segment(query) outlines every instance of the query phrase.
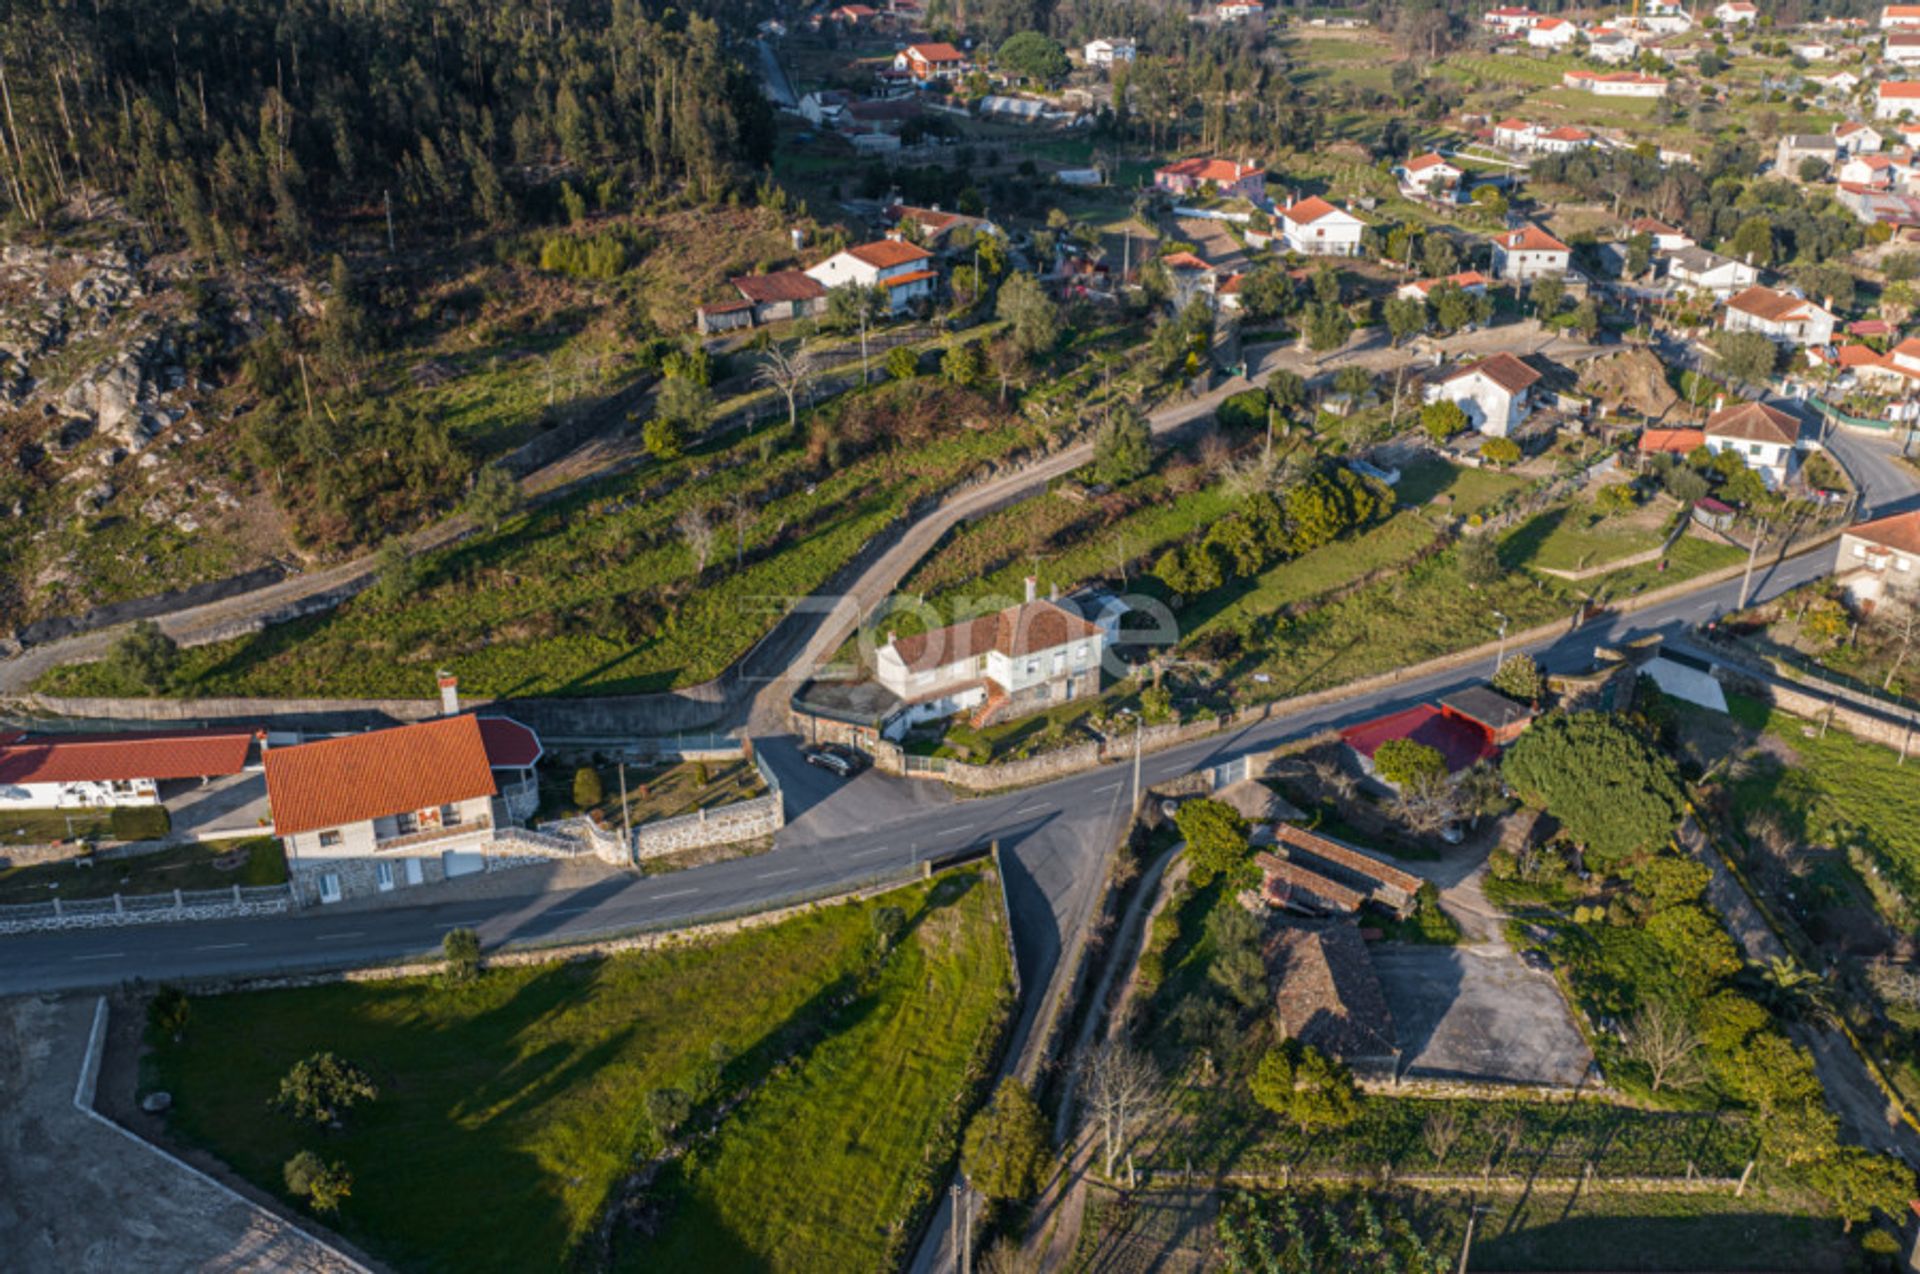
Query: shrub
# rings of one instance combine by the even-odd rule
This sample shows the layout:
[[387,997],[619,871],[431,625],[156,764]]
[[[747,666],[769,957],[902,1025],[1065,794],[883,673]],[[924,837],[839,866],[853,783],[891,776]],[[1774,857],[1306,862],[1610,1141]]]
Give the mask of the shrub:
[[156,1033],[177,1042],[183,1034],[191,1014],[191,1003],[186,994],[177,987],[163,985],[148,1005],[148,1020],[150,1028]]
[[476,930],[463,927],[450,930],[443,939],[443,951],[446,962],[445,975],[451,981],[457,983],[472,981],[480,972],[480,943]]
[[915,351],[909,347],[902,345],[889,350],[884,366],[889,376],[896,380],[906,380],[918,375],[918,357]]
[[303,1150],[288,1160],[283,1167],[283,1178],[290,1194],[308,1199],[315,1212],[324,1214],[336,1211],[342,1201],[350,1195],[352,1182],[351,1174],[342,1162],[325,1163],[311,1150]]
[[1262,1057],[1250,1084],[1253,1095],[1262,1106],[1293,1121],[1302,1131],[1345,1127],[1359,1116],[1361,1099],[1348,1070],[1338,1062],[1294,1039],[1269,1049]]
[[693,1103],[691,1097],[680,1089],[668,1087],[653,1090],[647,1094],[646,1103],[647,1113],[655,1131],[662,1142],[667,1141],[673,1133],[692,1113]]
[[1425,405],[1421,411],[1421,426],[1435,441],[1444,441],[1467,427],[1470,422],[1466,412],[1458,403],[1444,400]]
[[1016,1078],[1004,1077],[988,1106],[976,1116],[966,1132],[960,1163],[968,1181],[989,1198],[1004,1200],[1028,1199],[1038,1190],[1052,1155],[1047,1124],[1032,1096]]
[[597,771],[593,766],[581,766],[576,771],[572,787],[572,793],[574,804],[582,810],[594,808],[601,804],[604,798],[603,784]]
[[1492,437],[1483,442],[1480,449],[1480,455],[1488,463],[1503,466],[1515,464],[1523,457],[1520,445],[1511,439],[1502,437]]
[[298,1061],[282,1079],[277,1097],[271,1105],[301,1121],[322,1126],[334,1124],[354,1105],[377,1098],[378,1089],[362,1069],[330,1052],[320,1052]]
[[113,839],[123,841],[155,840],[166,836],[170,830],[170,814],[164,806],[113,807],[109,816],[110,831]]
[[1531,703],[1540,699],[1546,691],[1545,677],[1537,662],[1529,654],[1519,653],[1507,657],[1500,665],[1491,681],[1493,688],[1521,702]]
[[710,784],[710,773],[708,765],[703,759],[695,762],[694,777],[696,786],[703,788]]
[[1448,773],[1444,756],[1437,748],[1409,739],[1392,739],[1380,745],[1373,758],[1375,767],[1381,778],[1396,787],[1404,787],[1443,778]]

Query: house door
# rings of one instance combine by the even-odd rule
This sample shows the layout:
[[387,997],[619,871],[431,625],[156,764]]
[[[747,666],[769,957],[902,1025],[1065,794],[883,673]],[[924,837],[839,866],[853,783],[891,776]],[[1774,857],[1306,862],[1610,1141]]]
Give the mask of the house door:
[[391,892],[395,886],[395,879],[393,869],[393,864],[389,861],[378,861],[376,865],[376,879],[378,892]]
[[423,884],[423,872],[422,861],[416,857],[410,857],[405,860],[405,875],[406,883],[410,886]]
[[337,873],[327,873],[321,875],[319,879],[319,899],[322,904],[328,904],[340,901],[342,896],[340,879]]

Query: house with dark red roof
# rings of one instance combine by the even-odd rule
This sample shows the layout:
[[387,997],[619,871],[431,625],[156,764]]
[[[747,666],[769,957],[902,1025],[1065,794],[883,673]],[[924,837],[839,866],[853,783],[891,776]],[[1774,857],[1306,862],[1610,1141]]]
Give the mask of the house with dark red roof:
[[1354,752],[1370,775],[1374,772],[1374,758],[1380,747],[1391,740],[1408,740],[1434,748],[1441,756],[1450,775],[1497,756],[1501,746],[1489,725],[1443,703],[1419,705],[1343,729],[1340,737]]
[[238,774],[259,760],[257,733],[245,729],[55,734],[12,733],[0,736],[0,809],[104,808],[160,804],[160,784],[174,780],[199,781]]
[[284,845],[297,900],[326,903],[485,869],[484,853],[500,829],[519,825],[539,804],[534,771],[544,752],[535,731],[511,718],[462,715],[270,749],[265,756],[266,783],[275,832]]
[[1459,368],[1425,387],[1424,397],[1427,402],[1451,401],[1463,408],[1470,428],[1488,436],[1505,437],[1519,430],[1532,408],[1531,391],[1543,375],[1516,355],[1504,351]]
[[696,314],[699,331],[706,333],[818,315],[826,312],[827,287],[801,270],[782,270],[759,275],[736,276],[728,281],[739,297],[698,308]]

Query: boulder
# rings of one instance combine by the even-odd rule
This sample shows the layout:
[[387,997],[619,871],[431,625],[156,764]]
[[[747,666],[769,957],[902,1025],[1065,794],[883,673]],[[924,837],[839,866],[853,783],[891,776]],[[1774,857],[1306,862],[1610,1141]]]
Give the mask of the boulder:
[[170,1109],[172,1102],[170,1093],[163,1091],[158,1091],[148,1094],[142,1098],[140,1104],[142,1110],[147,1113],[154,1114],[162,1113]]

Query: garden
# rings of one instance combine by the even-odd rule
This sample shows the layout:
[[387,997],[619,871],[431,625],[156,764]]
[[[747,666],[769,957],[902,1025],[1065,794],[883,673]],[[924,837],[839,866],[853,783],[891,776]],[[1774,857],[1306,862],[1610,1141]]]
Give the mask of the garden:
[[126,857],[71,860],[31,865],[0,867],[0,904],[38,903],[108,897],[112,895],[166,894],[178,889],[188,892],[284,884],[289,879],[281,842],[271,837],[255,837],[212,844],[189,844]]
[[[770,927],[652,952],[476,972],[469,952],[438,976],[200,997],[159,996],[141,1086],[172,1093],[168,1135],[219,1157],[262,1190],[321,1213],[330,1226],[396,1269],[517,1270],[567,1268],[893,1269],[958,1150],[959,1129],[988,1076],[1012,1002],[1009,946],[998,886],[990,872],[970,868],[870,900],[824,908]],[[346,1077],[318,1118],[304,1118],[318,1073]]]

